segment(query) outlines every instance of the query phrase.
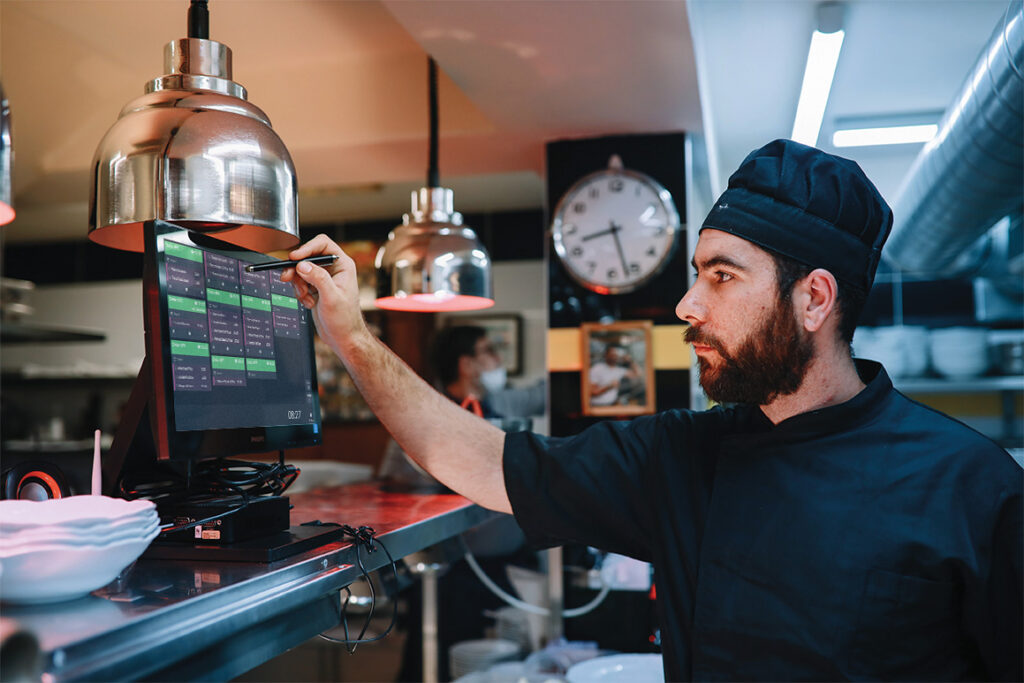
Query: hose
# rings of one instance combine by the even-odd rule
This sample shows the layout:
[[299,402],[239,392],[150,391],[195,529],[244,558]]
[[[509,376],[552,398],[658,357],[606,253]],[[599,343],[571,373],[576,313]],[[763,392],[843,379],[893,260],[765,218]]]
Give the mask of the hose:
[[[550,609],[525,602],[509,594],[503,590],[491,579],[483,571],[461,537],[459,537],[465,550],[464,557],[472,570],[484,585],[493,593],[511,606],[529,613],[546,616],[550,614]],[[562,617],[567,618],[579,617],[592,611],[604,601],[610,591],[610,586],[602,579],[602,588],[596,597],[584,605],[571,609],[563,610]]]

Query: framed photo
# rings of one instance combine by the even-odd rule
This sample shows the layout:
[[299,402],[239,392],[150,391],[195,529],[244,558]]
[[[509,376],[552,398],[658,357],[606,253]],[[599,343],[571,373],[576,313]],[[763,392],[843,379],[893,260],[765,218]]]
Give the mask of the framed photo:
[[582,353],[581,383],[583,414],[592,416],[609,415],[635,415],[653,413],[655,409],[655,392],[652,341],[652,323],[648,321],[627,321],[608,324],[584,323],[581,327]]
[[447,318],[446,327],[463,326],[478,326],[484,328],[487,332],[487,338],[492,343],[500,358],[508,376],[517,376],[523,374],[522,325],[522,316],[515,314],[491,314],[487,315],[460,315]]

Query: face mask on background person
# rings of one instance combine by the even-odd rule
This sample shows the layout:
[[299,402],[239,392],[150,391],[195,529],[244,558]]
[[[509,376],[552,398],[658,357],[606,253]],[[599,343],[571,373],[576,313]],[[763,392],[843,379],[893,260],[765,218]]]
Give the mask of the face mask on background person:
[[505,387],[507,380],[507,375],[506,368],[500,366],[490,370],[483,371],[480,376],[480,382],[484,388],[489,394],[500,390]]

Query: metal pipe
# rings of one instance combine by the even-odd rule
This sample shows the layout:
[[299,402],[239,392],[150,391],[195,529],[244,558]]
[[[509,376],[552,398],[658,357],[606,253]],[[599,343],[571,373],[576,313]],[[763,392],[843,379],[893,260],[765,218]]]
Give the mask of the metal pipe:
[[437,683],[439,679],[439,656],[438,617],[438,579],[439,569],[437,565],[429,565],[424,568],[420,575],[422,591],[422,676],[424,683]]
[[1003,17],[962,87],[940,122],[938,133],[922,150],[909,171],[894,207],[895,223],[884,255],[908,272],[941,274],[949,270],[958,256],[1002,218],[1020,209],[1024,180],[1024,7],[1021,0],[1010,0]]
[[564,633],[563,615],[564,601],[563,574],[563,558],[561,545],[547,550],[547,570],[548,606],[550,610],[548,621],[547,642],[556,642],[563,637]]

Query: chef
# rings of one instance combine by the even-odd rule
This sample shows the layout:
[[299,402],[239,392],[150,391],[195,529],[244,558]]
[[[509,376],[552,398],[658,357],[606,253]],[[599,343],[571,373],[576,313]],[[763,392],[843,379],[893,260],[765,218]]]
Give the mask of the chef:
[[343,257],[327,270],[307,263],[283,274],[312,313],[322,336],[340,356],[370,405],[401,446],[440,481],[485,507],[512,513],[537,546],[575,542],[653,562],[667,680],[1022,679],[1022,471],[1005,451],[971,429],[898,393],[880,364],[851,358],[851,336],[893,220],[890,209],[856,163],[791,141],[779,139],[748,155],[703,223],[693,262],[697,280],[676,306],[698,358],[701,385],[721,406],[707,411],[671,410],[625,422],[604,421],[568,439],[502,432],[436,393],[368,331],[360,313],[354,263],[323,235],[290,253],[293,260],[330,252]]

